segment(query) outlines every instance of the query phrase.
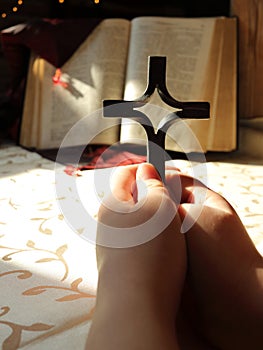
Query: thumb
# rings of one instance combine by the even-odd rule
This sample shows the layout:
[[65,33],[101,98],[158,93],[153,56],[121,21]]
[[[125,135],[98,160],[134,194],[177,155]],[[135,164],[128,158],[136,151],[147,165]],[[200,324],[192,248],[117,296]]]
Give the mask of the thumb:
[[163,194],[168,194],[168,192],[164,185],[158,172],[154,166],[152,164],[148,163],[142,163],[138,166],[136,175],[137,191],[137,198],[139,199],[146,196],[151,194],[154,195],[161,192]]
[[157,180],[157,183],[161,182],[162,183],[160,176],[156,169],[152,164],[148,163],[140,163],[137,169],[136,178],[138,180],[146,181],[149,180]]

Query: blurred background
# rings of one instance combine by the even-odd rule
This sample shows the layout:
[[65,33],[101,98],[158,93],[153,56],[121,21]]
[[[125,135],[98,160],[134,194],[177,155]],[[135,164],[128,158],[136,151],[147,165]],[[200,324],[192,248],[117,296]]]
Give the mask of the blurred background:
[[104,17],[117,17],[119,16],[132,17],[140,15],[193,16],[209,16],[228,15],[230,7],[229,1],[223,0],[176,0],[156,1],[152,2],[148,0],[134,0],[130,1],[120,0],[0,0],[0,30],[9,26],[28,19],[40,17],[56,18]]
[[[93,26],[92,20],[110,17],[124,17],[130,19],[137,16],[161,16],[194,17],[217,16],[228,16],[230,12],[230,1],[222,0],[174,0],[158,1],[134,0],[130,1],[120,0],[0,0],[0,37],[1,41],[0,50],[0,139],[2,134],[16,138],[17,127],[14,122],[21,113],[23,101],[24,88],[30,49],[51,50],[48,43],[58,46],[64,45],[63,50],[74,50],[87,34],[89,26]],[[27,24],[24,27],[18,24]],[[66,36],[68,41],[63,40]],[[45,34],[49,33],[49,37]]]

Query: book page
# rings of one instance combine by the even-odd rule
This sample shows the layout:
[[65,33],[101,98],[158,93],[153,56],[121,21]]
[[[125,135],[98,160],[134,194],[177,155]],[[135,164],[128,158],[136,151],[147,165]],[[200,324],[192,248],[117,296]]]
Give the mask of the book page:
[[[119,125],[116,125],[116,120],[102,118],[103,99],[122,99],[127,56],[127,52],[129,36],[130,22],[124,19],[106,19],[101,22],[61,68],[62,73],[59,84],[54,84],[52,78],[56,70],[52,65],[40,58],[37,59],[44,61],[44,71],[42,81],[41,98],[38,103],[41,107],[39,112],[40,118],[39,123],[40,133],[37,148],[58,148],[68,131],[80,121],[79,127],[69,135],[67,142],[68,147],[90,143],[101,143],[110,144],[119,140]],[[113,125],[113,129],[108,129]]]
[[[223,62],[223,51],[225,35],[224,36],[225,28],[225,22],[226,18],[221,17],[216,20],[214,28],[214,32],[209,54],[209,58],[208,63],[206,67],[206,71],[203,79],[202,92],[203,99],[210,102],[210,116],[209,120],[202,120],[200,125],[200,120],[188,120],[187,123],[192,130],[199,141],[201,146],[204,151],[208,149],[213,149],[215,133],[215,128],[217,116],[217,111],[219,91],[220,80],[220,76],[222,67],[221,66]],[[225,91],[222,92],[225,94]]]
[[[237,149],[237,18],[233,17],[219,20],[217,25],[221,27],[223,40],[221,40],[222,44],[220,62],[218,72],[216,95],[211,110],[215,117],[210,120],[209,125],[208,142],[207,147],[216,151],[229,151]],[[210,75],[212,75],[212,70]]]
[[[179,101],[207,101],[203,99],[203,87],[206,77],[207,66],[209,63],[209,55],[215,27],[216,18],[177,18],[155,17],[140,17],[132,21],[130,45],[128,60],[128,67],[126,77],[126,84],[124,98],[127,100],[132,100],[141,96],[146,88],[148,56],[166,56],[167,60],[166,75],[166,82],[168,91],[173,97]],[[136,123],[124,120],[121,130],[121,139],[124,143],[135,137],[145,142],[145,134],[143,128]],[[188,150],[195,151],[195,141],[192,145],[192,136],[186,137],[185,133],[191,134],[191,130],[185,125],[189,122],[184,122],[182,126],[171,127],[169,134],[173,134],[173,139],[184,138],[184,143],[183,147]],[[163,103],[156,92],[150,100],[150,104],[161,107],[165,110],[164,115],[174,109]],[[161,111],[157,109],[151,108],[149,116],[155,128],[160,120]],[[167,137],[168,149],[178,150],[178,145]],[[202,121],[199,121],[200,129]],[[152,109],[156,109],[155,114]]]
[[28,67],[27,81],[26,86],[24,102],[23,111],[23,115],[21,123],[19,142],[23,146],[31,148],[35,148],[38,141],[39,131],[39,106],[41,87],[41,83],[43,79],[43,62],[40,60],[33,51],[30,56]]
[[187,122],[202,146],[203,150],[218,151],[222,152],[235,150],[237,146],[237,18],[233,17],[218,17],[215,24],[213,39],[209,55],[209,61],[206,70],[204,83],[202,87],[202,99],[210,102],[210,119],[201,121],[192,119]]

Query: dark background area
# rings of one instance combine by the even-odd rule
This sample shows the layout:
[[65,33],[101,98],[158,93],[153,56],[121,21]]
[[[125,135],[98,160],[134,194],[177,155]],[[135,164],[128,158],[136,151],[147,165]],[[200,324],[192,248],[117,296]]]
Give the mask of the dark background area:
[[[0,15],[7,13],[5,18],[0,17],[0,30],[30,18],[37,18],[41,17],[54,18],[107,17],[122,17],[131,18],[135,16],[144,15],[184,16],[192,17],[201,16],[217,16],[229,14],[230,1],[224,0],[202,0],[198,1],[194,0],[170,0],[153,2],[144,0],[132,0],[128,1],[122,0],[101,0],[97,3],[92,0],[66,0],[62,3],[57,0],[23,0],[21,5],[18,4],[20,0],[0,0]],[[17,12],[12,12],[15,6],[17,7]]]

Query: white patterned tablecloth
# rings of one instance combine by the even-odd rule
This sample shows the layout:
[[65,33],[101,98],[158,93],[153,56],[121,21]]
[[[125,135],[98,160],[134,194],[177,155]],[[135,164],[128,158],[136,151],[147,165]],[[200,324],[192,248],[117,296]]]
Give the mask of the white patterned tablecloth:
[[[76,197],[72,190],[70,183],[63,196],[56,192],[57,173],[67,182],[69,176],[64,171],[64,166],[60,165],[54,171],[54,163],[42,157],[38,154],[19,147],[10,145],[0,148],[0,347],[4,350],[27,349],[59,349],[70,350],[75,348],[79,350],[84,349],[95,303],[97,276],[96,268],[95,247],[93,243],[81,238],[84,229],[81,222],[74,230],[60,208],[65,201],[78,202],[83,195],[91,206],[91,215],[96,216],[96,207],[90,194],[93,193],[92,171],[74,180],[80,185],[81,194]],[[236,209],[259,251],[263,254],[263,161],[232,157],[228,160],[210,161],[205,164],[208,185],[225,196]],[[177,166],[188,169],[188,164],[184,161],[177,161]]]

